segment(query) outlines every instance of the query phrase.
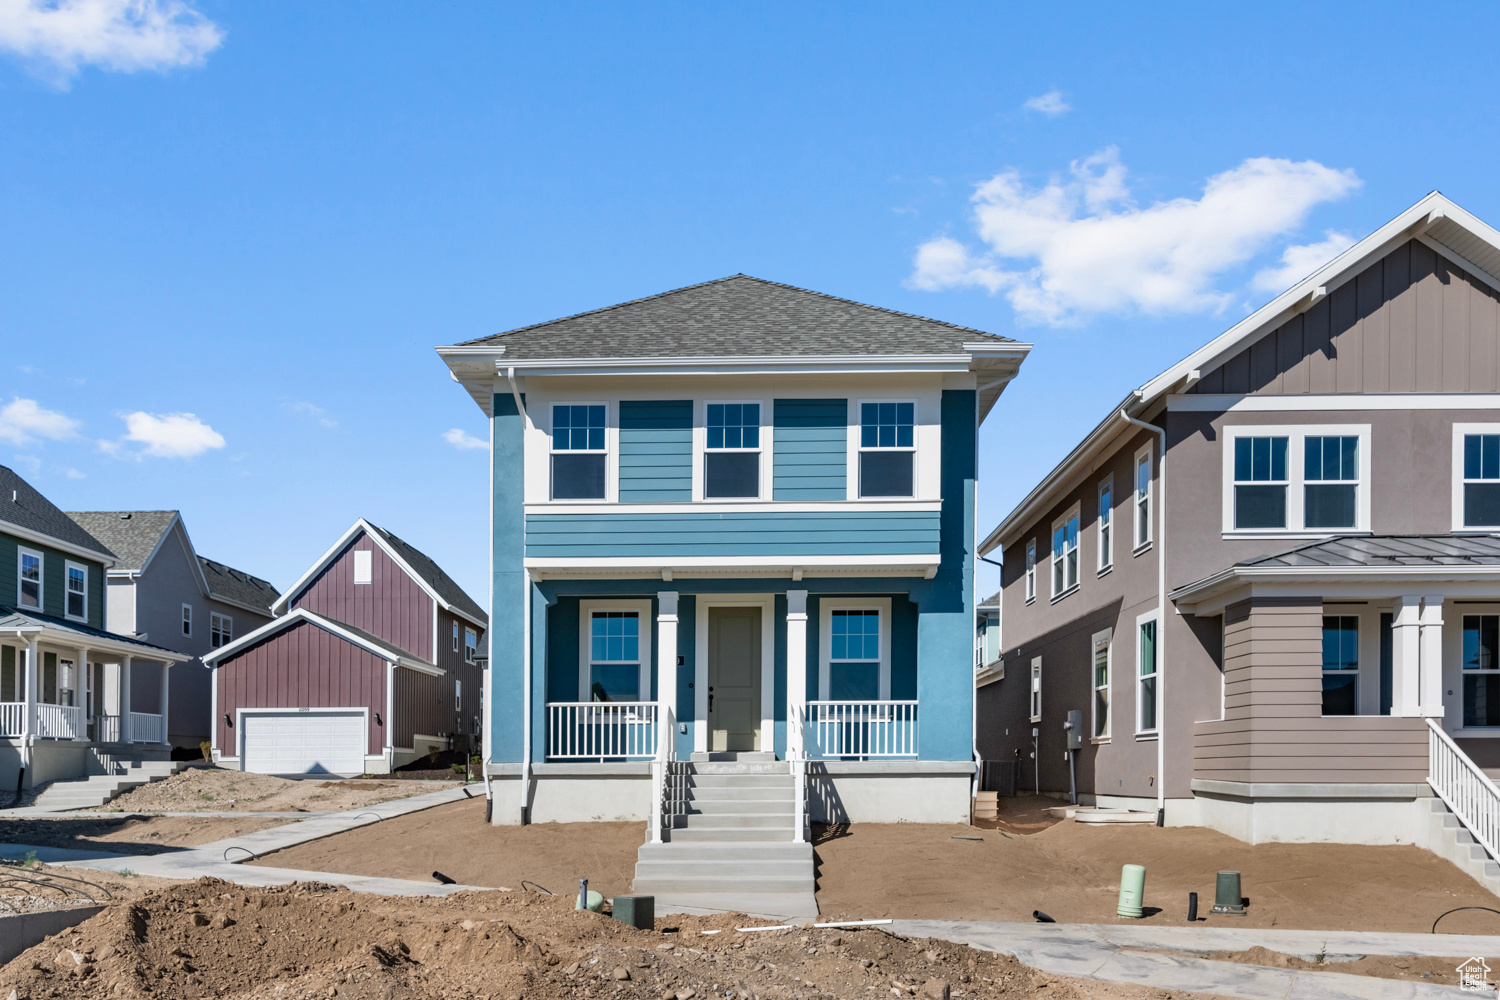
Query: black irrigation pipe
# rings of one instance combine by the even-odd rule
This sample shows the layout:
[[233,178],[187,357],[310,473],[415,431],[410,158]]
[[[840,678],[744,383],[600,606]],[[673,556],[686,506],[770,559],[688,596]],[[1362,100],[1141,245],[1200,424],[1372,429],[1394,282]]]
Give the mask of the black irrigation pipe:
[[257,855],[253,851],[238,845],[231,845],[225,848],[221,855],[224,861],[228,862],[227,854],[233,850],[239,850],[249,854],[249,860],[257,860]]
[[555,895],[554,893],[535,883],[527,880],[522,880],[520,884],[523,887],[530,885],[535,889],[550,896]]
[[373,816],[377,822],[386,818],[378,814],[367,811],[358,814],[352,818],[357,819],[367,816]]
[[22,912],[20,908],[6,899],[2,896],[0,896],[0,903],[2,903],[14,912],[18,914]]
[[101,891],[108,899],[113,900],[114,898],[111,892],[105,886],[75,877],[63,876],[49,871],[46,875],[47,878],[54,879],[60,879],[71,882],[76,882],[90,886]]
[[1452,909],[1442,914],[1434,921],[1430,933],[1435,934],[1438,922],[1449,914],[1466,910],[1483,910],[1493,913],[1500,914],[1500,910],[1488,907],[1480,906],[1465,906]]
[[69,893],[74,893],[92,903],[99,902],[94,897],[80,889],[70,886],[48,881],[27,878],[11,874],[0,877],[0,886],[10,885],[15,882],[19,882],[37,885],[57,890],[63,893],[65,899]]

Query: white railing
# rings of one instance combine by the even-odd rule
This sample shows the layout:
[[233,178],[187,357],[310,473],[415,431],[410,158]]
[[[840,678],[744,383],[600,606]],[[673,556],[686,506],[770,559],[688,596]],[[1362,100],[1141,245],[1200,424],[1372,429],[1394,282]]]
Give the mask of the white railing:
[[26,702],[0,702],[0,736],[19,736],[24,734]]
[[881,757],[915,757],[917,753],[917,700],[855,702],[813,701],[807,703],[807,755],[809,759],[863,759]]
[[146,713],[130,712],[129,717],[130,742],[159,743],[165,743],[163,715]]
[[94,722],[95,733],[94,738],[97,742],[108,743],[117,743],[122,742],[121,727],[121,719],[119,715],[102,715],[95,715]]
[[1500,790],[1466,754],[1456,745],[1435,720],[1428,718],[1429,731],[1430,770],[1428,781],[1436,794],[1448,807],[1480,845],[1493,857],[1500,858],[1497,846],[1500,841]]
[[74,739],[86,739],[84,709],[80,706],[68,706],[40,703],[35,706],[37,713],[37,736],[45,738]]
[[608,759],[647,760],[657,757],[657,704],[653,702],[587,702],[583,703],[548,703],[547,759],[552,760],[604,760]]

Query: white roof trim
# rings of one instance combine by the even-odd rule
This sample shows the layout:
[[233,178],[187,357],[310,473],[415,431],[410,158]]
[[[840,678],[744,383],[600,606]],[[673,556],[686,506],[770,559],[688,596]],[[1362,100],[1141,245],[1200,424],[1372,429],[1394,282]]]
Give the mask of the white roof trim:
[[384,661],[423,673],[442,675],[444,671],[417,657],[396,654],[350,631],[339,623],[302,608],[298,608],[225,645],[204,654],[202,660],[205,666],[210,666],[298,622],[307,622],[366,650]]
[[0,519],[0,530],[29,542],[45,545],[63,552],[103,563],[106,570],[118,564],[117,558],[109,555],[64,541],[54,536],[5,521]]

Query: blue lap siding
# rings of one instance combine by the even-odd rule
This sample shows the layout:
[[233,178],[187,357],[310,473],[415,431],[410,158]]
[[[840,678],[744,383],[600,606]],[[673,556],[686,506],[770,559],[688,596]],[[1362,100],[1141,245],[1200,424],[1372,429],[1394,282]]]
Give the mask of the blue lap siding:
[[620,402],[619,457],[619,501],[624,502],[686,502],[692,500],[692,404],[691,400],[671,401],[627,401]]
[[773,499],[777,501],[838,501],[847,499],[848,402],[844,399],[777,399],[774,404]]
[[533,558],[736,556],[784,554],[788,556],[843,555],[938,554],[940,537],[940,511],[804,513],[783,512],[701,513],[685,512],[666,514],[533,514],[526,517],[526,555]]

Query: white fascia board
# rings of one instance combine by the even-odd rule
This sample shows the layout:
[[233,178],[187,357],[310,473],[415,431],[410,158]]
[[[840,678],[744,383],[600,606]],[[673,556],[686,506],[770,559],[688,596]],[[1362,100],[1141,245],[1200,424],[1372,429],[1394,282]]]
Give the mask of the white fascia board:
[[395,661],[396,667],[407,669],[430,676],[445,676],[446,671],[425,661],[402,657]]
[[926,501],[901,500],[895,501],[862,500],[858,501],[781,502],[772,501],[738,502],[705,501],[662,503],[618,503],[549,501],[528,503],[525,507],[525,514],[547,515],[602,514],[624,516],[639,514],[672,514],[676,515],[738,513],[776,514],[894,512],[936,512],[942,509],[942,500]]
[[1500,393],[1391,393],[1259,395],[1227,394],[1190,394],[1172,395],[1167,398],[1167,409],[1172,412],[1208,412],[1213,413],[1335,411],[1434,410],[1500,410]]
[[1487,588],[1487,593],[1500,593],[1500,566],[1442,566],[1384,566],[1232,567],[1196,583],[1188,585],[1169,594],[1170,601],[1198,614],[1221,610],[1226,601],[1224,596],[1245,588],[1267,584],[1284,584],[1302,588],[1312,585],[1348,585],[1364,583],[1389,589],[1393,581],[1409,581],[1426,589],[1437,583],[1446,594],[1456,584],[1477,584]]
[[202,661],[208,667],[241,651],[245,648],[300,622],[306,622],[331,633],[367,651],[385,661],[426,673],[443,674],[442,670],[418,658],[396,654],[348,630],[336,622],[302,608],[298,608],[229,643],[202,655]]
[[91,652],[108,652],[132,657],[136,659],[156,661],[172,664],[190,661],[196,657],[153,646],[143,646],[136,643],[42,625],[37,627],[4,630],[8,634],[18,634],[35,635],[39,641],[76,648],[85,648]]
[[82,547],[43,533],[0,519],[0,530],[23,540],[47,546],[63,552],[103,563],[106,569],[116,566],[119,562],[116,557]]
[[524,560],[524,566],[534,579],[615,575],[634,577],[658,576],[667,570],[675,577],[743,574],[791,576],[800,571],[802,578],[845,574],[919,576],[930,578],[941,560],[937,553],[910,555],[869,555],[794,557],[783,556],[653,558],[649,557],[553,558],[532,557]]

